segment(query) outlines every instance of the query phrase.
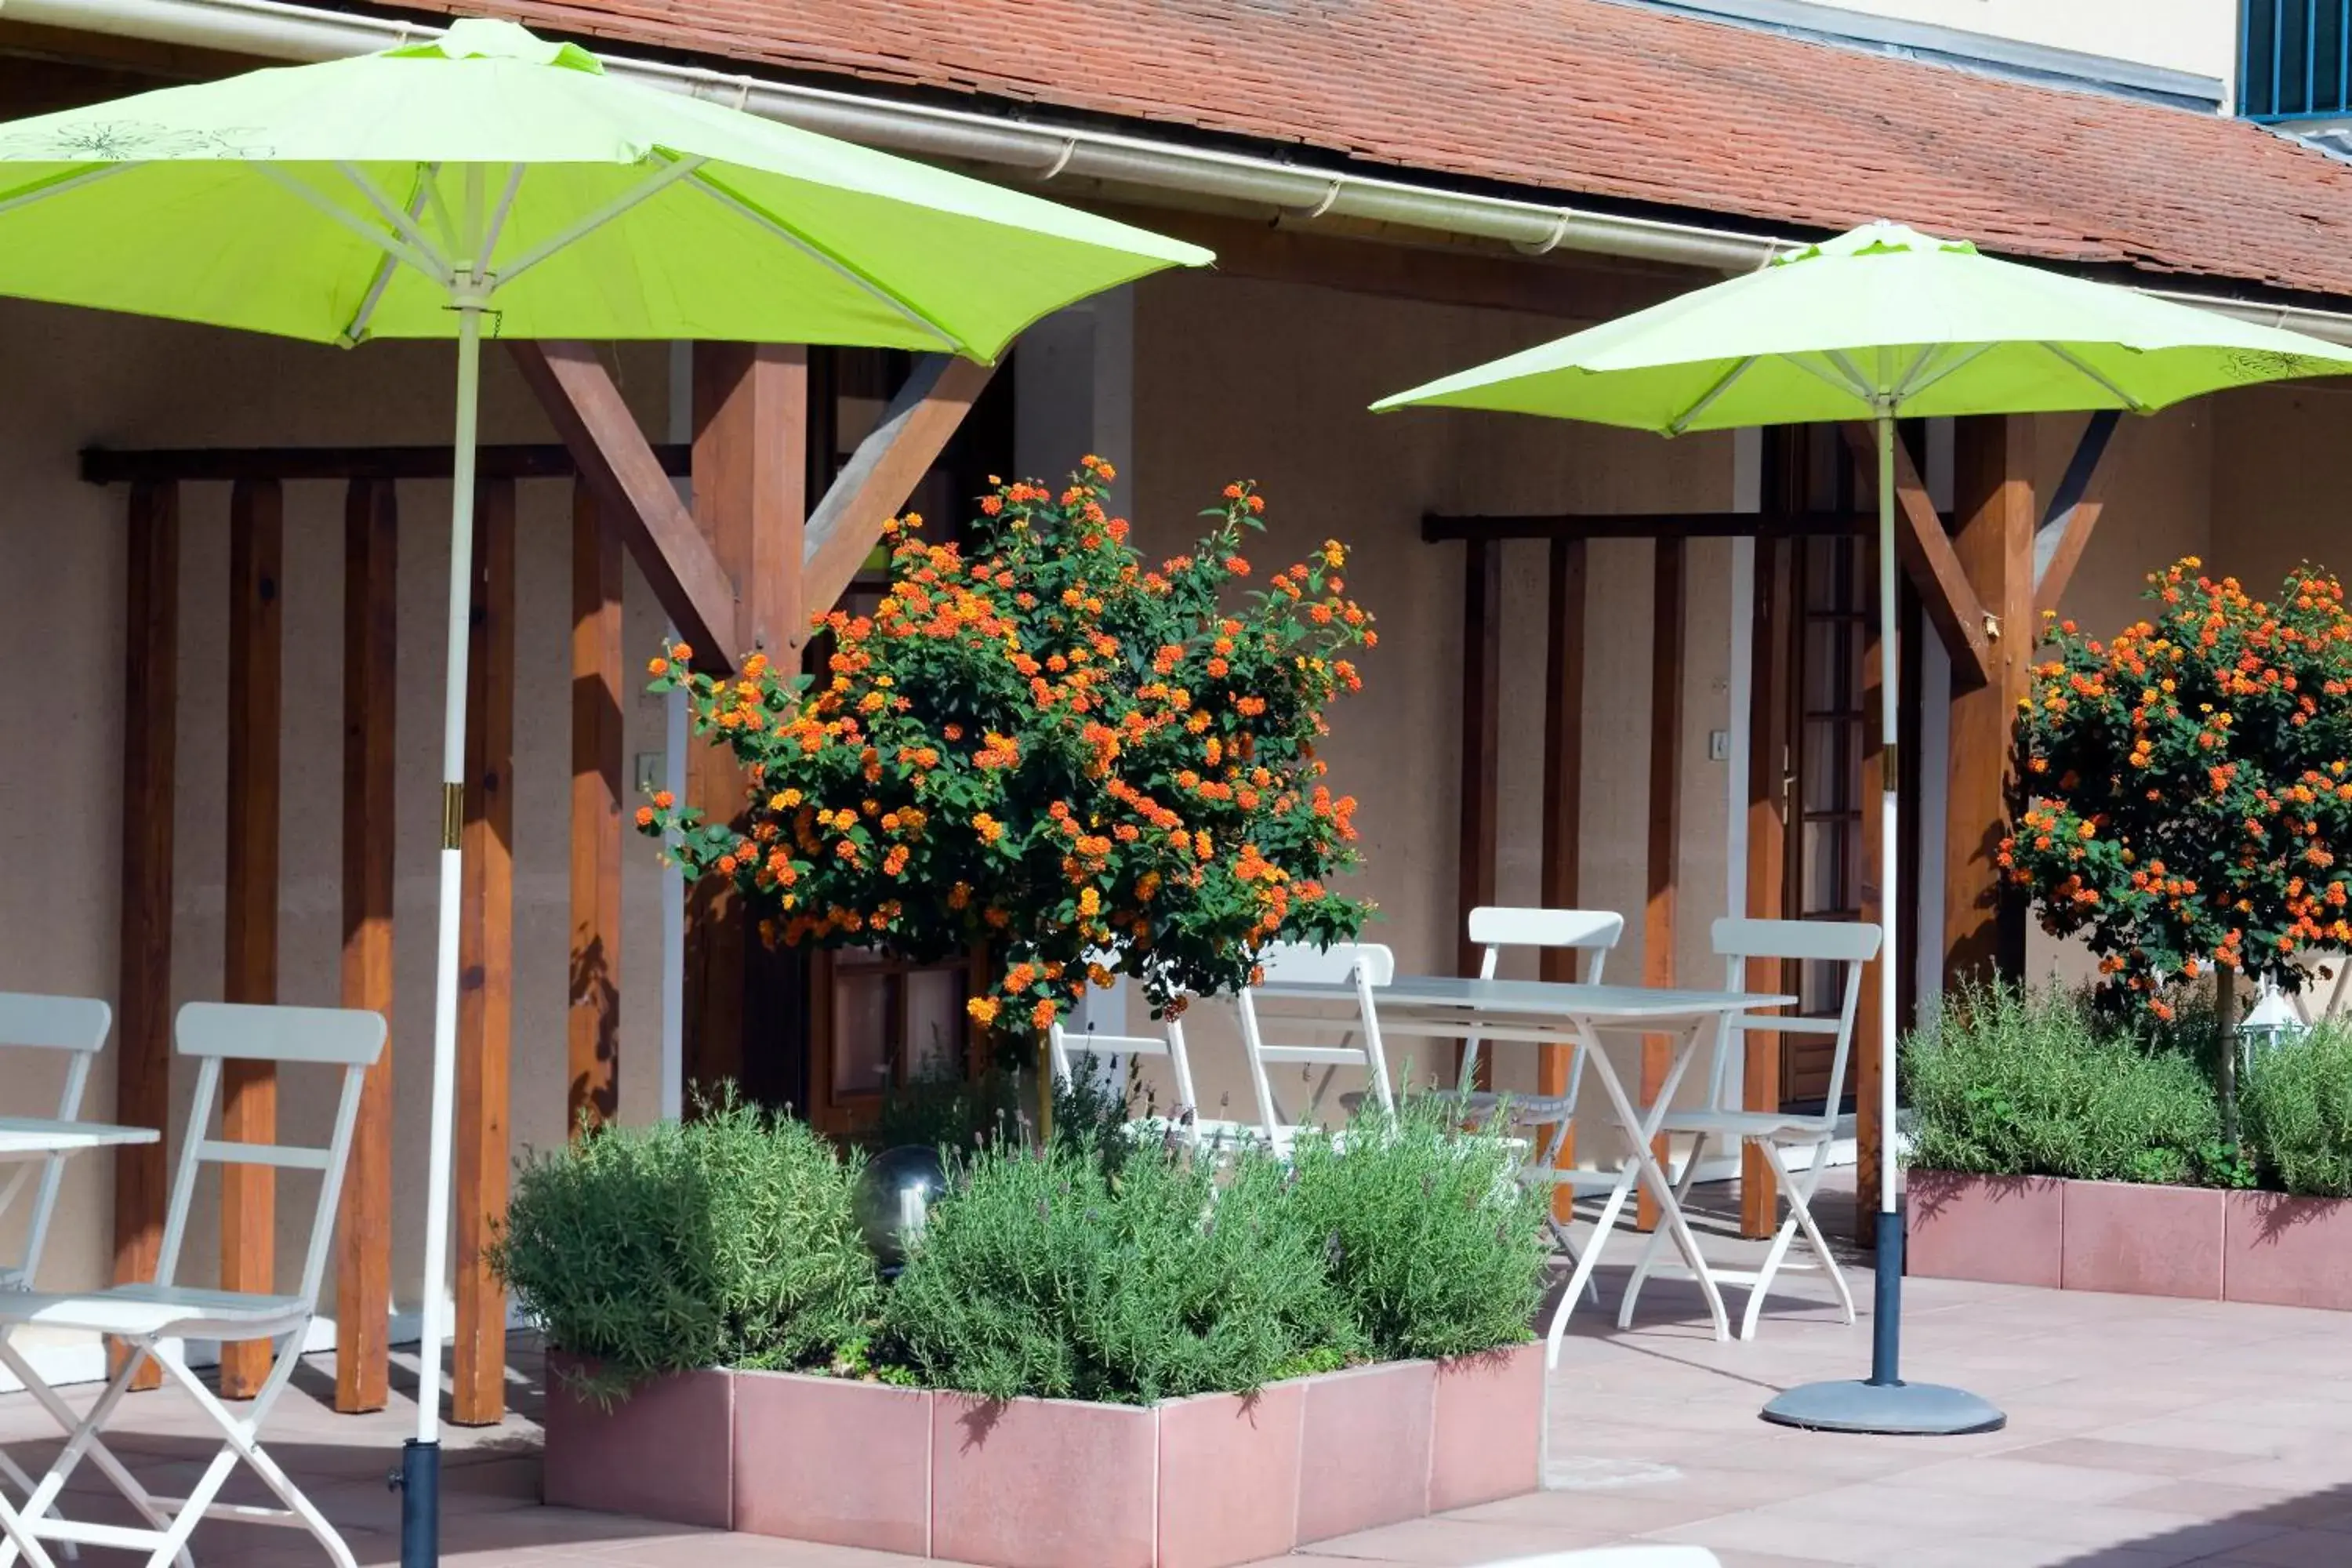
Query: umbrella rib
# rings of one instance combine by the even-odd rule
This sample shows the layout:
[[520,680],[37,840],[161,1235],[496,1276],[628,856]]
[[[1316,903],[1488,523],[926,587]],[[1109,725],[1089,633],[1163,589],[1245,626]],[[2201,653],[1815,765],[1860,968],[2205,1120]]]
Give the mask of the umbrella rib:
[[1758,362],[1753,355],[1741,358],[1710,387],[1705,395],[1682,414],[1669,423],[1668,433],[1675,435],[1685,434],[1692,422],[1720,398],[1733,384]]
[[494,255],[504,226],[509,217],[528,165],[520,161],[510,165],[507,183],[489,216],[474,266],[475,274],[478,278],[489,273],[488,263]]
[[1912,397],[1940,382],[1990,351],[1994,345],[1989,342],[1973,345],[1948,363],[1938,368],[1931,374],[1915,384],[1907,384],[1899,395],[1901,400]]
[[356,163],[339,161],[335,166],[357,187],[383,218],[418,253],[436,259],[445,278],[453,270],[457,258],[453,255],[445,258],[438,255],[412,217],[391,201]]
[[1802,353],[1792,353],[1783,356],[1788,363],[1807,372],[1841,394],[1869,398],[1867,387],[1856,382],[1850,382],[1812,362]]
[[[671,159],[659,172],[629,189],[601,208],[521,255],[510,265],[495,270],[497,281],[506,283],[590,233],[680,180],[690,177],[705,160],[698,157]],[[514,187],[510,184],[506,201],[510,202]],[[520,181],[520,166],[517,167],[515,181]]]
[[287,173],[280,164],[260,160],[251,165],[256,171],[337,224],[446,287],[451,279],[448,270],[437,258],[416,251],[395,235],[383,233],[304,182]]
[[55,177],[0,197],[0,214],[72,190],[77,189],[139,165],[128,163],[111,163],[61,177]]
[[2123,390],[2088,363],[2059,343],[2044,340],[2041,346],[2082,374],[2099,385],[2135,413],[2147,413],[2147,405]]
[[970,345],[894,291],[838,255],[732,191],[698,173],[690,177],[693,186],[810,256],[940,340],[950,352],[965,353]]
[[[389,252],[379,256],[369,287],[352,317],[341,332],[340,340],[344,346],[354,346],[363,339],[367,327],[399,262]],[[425,203],[427,193],[433,189],[437,164],[424,167],[418,187],[409,204],[412,214]]]

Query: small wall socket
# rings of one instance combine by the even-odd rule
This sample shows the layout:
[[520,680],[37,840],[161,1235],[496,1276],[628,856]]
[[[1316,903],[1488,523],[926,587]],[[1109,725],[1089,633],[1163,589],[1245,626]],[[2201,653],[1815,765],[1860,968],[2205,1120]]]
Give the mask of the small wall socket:
[[635,777],[636,792],[641,795],[649,795],[662,788],[664,784],[666,753],[659,752],[637,752],[635,757]]
[[1729,733],[1727,730],[1713,730],[1709,731],[1707,750],[1709,762],[1727,762],[1729,753]]

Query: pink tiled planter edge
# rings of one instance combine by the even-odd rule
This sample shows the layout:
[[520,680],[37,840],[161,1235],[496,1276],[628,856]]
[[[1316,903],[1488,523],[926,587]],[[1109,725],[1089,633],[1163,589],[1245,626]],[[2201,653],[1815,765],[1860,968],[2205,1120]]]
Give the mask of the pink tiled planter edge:
[[1003,1568],[1235,1568],[1332,1535],[1533,1490],[1538,1485],[1545,1378],[1540,1343],[1448,1362],[1390,1363],[1272,1384],[1251,1395],[1211,1395],[1141,1408],[1024,1398],[996,1406],[965,1396],[791,1374],[709,1371],[663,1379],[606,1412],[551,1386],[547,1415],[545,1500],[554,1503]]
[[2302,1198],[2273,1194],[2040,1178],[2002,1178],[1921,1170],[1909,1173],[1909,1270],[1916,1275],[2127,1294],[2156,1295],[2352,1310],[2352,1200]]

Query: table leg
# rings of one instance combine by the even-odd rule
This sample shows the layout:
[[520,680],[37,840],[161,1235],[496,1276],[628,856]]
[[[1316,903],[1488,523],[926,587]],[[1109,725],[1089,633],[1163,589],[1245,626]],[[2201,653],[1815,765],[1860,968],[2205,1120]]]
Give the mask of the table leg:
[[1631,1104],[1622,1084],[1584,1023],[1579,1019],[1577,1027],[1585,1035],[1604,1090],[1622,1126],[1633,1140],[1635,1173],[1660,1205],[1660,1224],[1668,1233],[1699,1284],[1710,1311],[1717,1340],[1729,1340],[1728,1316],[1719,1291],[1690,1231],[1665,1172],[1654,1156],[1653,1144],[1671,1106],[1674,1094],[1711,1021],[1703,1019],[1687,1032],[1647,1118]]

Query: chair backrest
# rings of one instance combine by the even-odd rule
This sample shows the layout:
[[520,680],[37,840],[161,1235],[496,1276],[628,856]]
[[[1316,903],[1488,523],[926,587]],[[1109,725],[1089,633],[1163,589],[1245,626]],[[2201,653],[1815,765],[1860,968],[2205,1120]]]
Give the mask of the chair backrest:
[[1713,951],[1725,959],[1727,988],[1741,987],[1748,960],[1760,958],[1843,964],[1840,1010],[1834,1018],[1792,1014],[1764,1014],[1728,1019],[1713,1066],[1709,1103],[1722,1110],[1727,1071],[1729,1037],[1733,1032],[1834,1035],[1832,1068],[1821,1119],[1825,1124],[1835,1120],[1846,1074],[1864,968],[1877,954],[1883,937],[1881,927],[1864,922],[1781,921],[1720,918],[1712,926]]
[[[55,1113],[57,1120],[72,1121],[78,1116],[93,1060],[103,1047],[110,1028],[111,1010],[108,1004],[99,999],[19,993],[0,992],[0,1047],[64,1052],[68,1058]],[[16,1266],[0,1265],[0,1283],[33,1284],[61,1185],[67,1156],[61,1152],[41,1159],[38,1190],[29,1218],[23,1252]],[[32,1169],[33,1162],[21,1163],[0,1195],[0,1207],[13,1197]]]
[[[1265,1136],[1277,1150],[1286,1146],[1294,1125],[1286,1117],[1274,1092],[1268,1064],[1286,1063],[1325,1067],[1324,1088],[1329,1088],[1333,1068],[1360,1066],[1367,1073],[1374,1098],[1385,1109],[1393,1109],[1393,1099],[1374,1003],[1373,992],[1392,983],[1396,968],[1392,951],[1382,943],[1352,942],[1320,948],[1302,943],[1276,944],[1259,956],[1260,984],[1334,984],[1352,987],[1354,1007],[1345,1015],[1319,1004],[1312,1011],[1281,1008],[1278,1018],[1297,1038],[1268,1039],[1261,1026],[1261,1010],[1255,986],[1244,987],[1236,999],[1244,1047]],[[1321,1099],[1320,1089],[1309,1100],[1310,1110]]]
[[1075,1057],[1162,1056],[1169,1059],[1179,1103],[1173,1111],[1180,1118],[1189,1111],[1197,1123],[1198,1105],[1181,1018],[1172,1015],[1164,1019],[1164,1033],[1159,1036],[1111,1035],[1089,1029],[1076,1034],[1067,1030],[1058,1018],[1049,1028],[1048,1051],[1050,1068],[1057,1084],[1067,1085],[1072,1081]]
[[1480,977],[1494,979],[1502,949],[1513,947],[1565,950],[1591,955],[1591,969],[1578,977],[1589,984],[1601,983],[1606,952],[1619,944],[1625,921],[1619,912],[1597,910],[1484,906],[1472,910],[1466,926],[1471,942],[1485,947]]
[[1383,943],[1341,942],[1322,949],[1307,943],[1279,943],[1266,948],[1260,955],[1259,967],[1265,983],[1318,984],[1349,984],[1360,974],[1370,986],[1383,986],[1392,983],[1395,968],[1393,952]]
[[[248,1164],[318,1172],[320,1181],[298,1295],[307,1308],[316,1308],[366,1071],[380,1057],[387,1033],[383,1016],[369,1011],[193,1002],[182,1007],[174,1024],[178,1049],[200,1066],[167,1216],[155,1279],[159,1285],[172,1285],[202,1163]],[[227,1141],[212,1135],[223,1062],[228,1059],[340,1068],[342,1077],[330,1142],[322,1147]]]

